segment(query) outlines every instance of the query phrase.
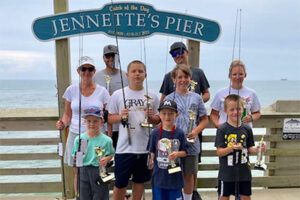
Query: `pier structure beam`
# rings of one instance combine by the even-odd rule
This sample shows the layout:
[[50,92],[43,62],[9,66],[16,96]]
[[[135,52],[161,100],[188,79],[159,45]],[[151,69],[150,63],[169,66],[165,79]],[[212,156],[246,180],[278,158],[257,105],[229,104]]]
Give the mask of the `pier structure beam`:
[[[64,113],[64,99],[62,98],[63,94],[67,87],[71,84],[70,61],[70,45],[69,38],[64,39],[60,39],[55,41],[56,58],[56,72],[57,80],[58,98],[59,118],[61,119]],[[63,172],[62,175],[62,197],[66,196],[68,198],[74,198],[75,194],[74,193],[74,189],[73,185],[74,181],[73,174],[73,169],[67,165],[61,159],[61,164]],[[68,0],[53,0],[54,8],[54,12],[55,14],[69,11],[68,10]],[[60,137],[62,141],[63,145],[63,152],[65,152],[65,146],[67,138],[68,130],[63,130],[65,131],[60,131]]]
[[198,41],[196,41],[188,39],[187,42],[187,47],[189,52],[188,56],[188,60],[190,65],[195,67],[199,67],[200,65],[200,42]]

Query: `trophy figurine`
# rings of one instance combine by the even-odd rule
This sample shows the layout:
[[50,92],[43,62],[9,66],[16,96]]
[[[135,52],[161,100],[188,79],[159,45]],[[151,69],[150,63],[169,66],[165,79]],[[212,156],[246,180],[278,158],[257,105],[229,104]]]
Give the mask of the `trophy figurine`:
[[262,161],[263,154],[262,149],[262,147],[264,143],[264,137],[263,135],[259,143],[258,147],[257,158],[257,162],[255,164],[254,169],[263,170],[264,172],[267,168],[267,167]]
[[[152,128],[153,126],[153,124],[149,123],[148,118],[149,117],[145,117],[144,121],[139,124],[143,127]],[[147,110],[150,106],[150,103],[152,99],[149,95],[145,94],[144,96],[146,97],[147,106]]]
[[[188,110],[189,114],[190,114],[189,121],[187,129],[187,133],[191,133],[193,129],[195,118],[195,112],[191,110]],[[195,141],[195,139],[191,139],[187,138],[187,141],[191,143],[194,143]]]
[[[99,178],[96,182],[97,185],[101,185],[99,184],[104,183],[108,181],[113,179],[114,178],[114,174],[109,174],[106,169],[105,167],[99,165]],[[95,147],[94,149],[98,157],[99,162],[102,158],[105,151],[106,150],[99,148],[101,147]]]
[[[181,167],[177,165],[176,164],[174,160],[170,160],[170,165],[168,171],[169,174],[173,174],[174,173],[179,172],[181,171]],[[171,150],[172,145],[171,144],[171,140],[164,138],[159,141],[163,143],[164,143],[166,147],[167,153],[168,155],[172,153],[172,148]]]
[[109,93],[110,87],[109,89],[110,85],[110,82],[112,78],[111,77],[107,75],[103,75],[104,79],[105,77],[106,84],[106,88]]
[[195,92],[195,87],[198,83],[196,81],[190,80],[190,90],[193,92]]

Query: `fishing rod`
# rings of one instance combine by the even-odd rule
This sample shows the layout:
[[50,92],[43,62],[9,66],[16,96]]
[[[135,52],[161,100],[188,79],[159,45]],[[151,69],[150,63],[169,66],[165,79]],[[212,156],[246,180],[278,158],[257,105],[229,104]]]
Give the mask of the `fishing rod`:
[[[113,18],[113,22],[114,32],[115,36],[118,55],[116,60],[115,61],[117,60],[120,68],[121,87],[123,98],[124,109],[127,109],[126,102],[124,87],[123,77],[122,73],[122,69],[120,59],[119,45],[118,40],[117,31],[115,23],[115,18],[114,9],[111,10],[113,11],[111,11],[113,15],[112,18]],[[127,130],[128,142],[130,146],[132,142],[131,139],[130,129],[128,120],[128,116],[121,116],[121,122],[124,128],[126,127]],[[111,0],[111,4],[113,8],[114,5],[113,0]]]
[[[240,200],[239,189],[239,169],[241,161],[241,150],[234,150],[233,153],[237,159],[234,159],[235,177],[235,200]],[[240,62],[241,52],[241,14],[242,10],[241,9],[237,9],[235,26],[234,35],[233,47],[232,56],[232,63],[234,60],[234,56],[236,43],[237,31],[238,20],[238,16],[240,16],[239,22],[239,39],[238,58]],[[240,74],[239,71],[237,75],[238,77],[237,94],[241,99],[240,94]],[[239,130],[239,114],[240,104],[238,100],[237,107],[237,123],[236,125]],[[230,78],[229,89],[229,95],[231,94],[232,80],[232,78]],[[235,141],[237,145],[238,139],[238,138],[237,137]],[[228,120],[228,116],[227,114],[226,121]],[[232,70],[232,68],[230,65],[230,69]],[[232,71],[228,72],[231,73],[231,72]]]

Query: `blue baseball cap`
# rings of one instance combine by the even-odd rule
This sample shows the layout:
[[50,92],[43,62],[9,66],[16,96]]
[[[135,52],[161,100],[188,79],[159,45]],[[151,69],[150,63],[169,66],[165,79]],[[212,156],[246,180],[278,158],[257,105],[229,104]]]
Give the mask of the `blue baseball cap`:
[[87,116],[95,116],[101,118],[103,118],[103,114],[101,108],[96,106],[92,106],[88,107],[88,108],[84,110],[84,112],[82,116],[84,118]]

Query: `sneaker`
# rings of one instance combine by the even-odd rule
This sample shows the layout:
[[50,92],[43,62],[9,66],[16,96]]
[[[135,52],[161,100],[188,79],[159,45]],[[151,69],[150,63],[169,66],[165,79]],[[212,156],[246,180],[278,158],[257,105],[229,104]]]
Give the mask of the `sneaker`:
[[192,198],[192,200],[202,200],[202,199],[200,195],[197,191],[193,191]]

